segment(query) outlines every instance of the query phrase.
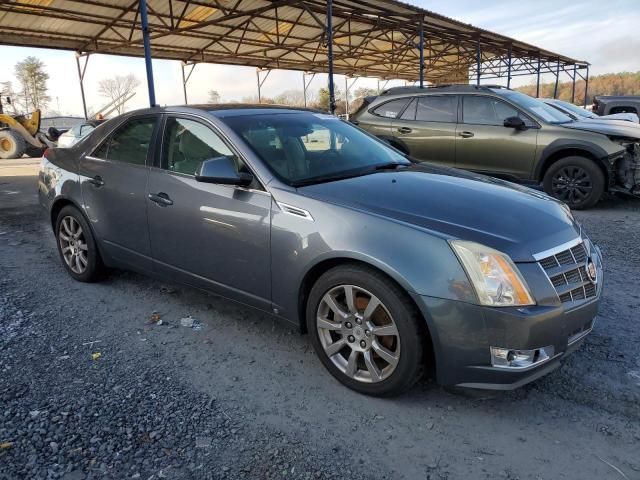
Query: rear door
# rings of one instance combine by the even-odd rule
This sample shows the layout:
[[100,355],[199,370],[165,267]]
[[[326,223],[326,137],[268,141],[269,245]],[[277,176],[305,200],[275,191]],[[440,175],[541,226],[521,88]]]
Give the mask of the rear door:
[[455,144],[456,124],[458,112],[458,95],[426,95],[413,98],[410,104],[398,118],[394,120],[392,126],[393,134],[401,144],[405,146],[411,156],[418,160],[451,165],[455,164]]
[[271,197],[257,182],[249,188],[198,182],[194,174],[202,161],[223,155],[234,157],[238,170],[248,170],[246,165],[216,130],[207,122],[196,117],[184,116],[167,116],[160,163],[150,171],[147,207],[151,246],[155,271],[165,276],[265,309],[270,309],[270,225]]
[[[456,145],[456,167],[510,178],[527,179],[531,177],[537,145],[538,127],[537,123],[509,103],[495,97],[478,95],[462,95],[462,119],[457,128]],[[515,116],[522,118],[527,126],[524,131],[504,126],[504,119]]]
[[146,189],[149,172],[149,162],[153,155],[153,147],[157,133],[158,116],[142,116],[129,119],[106,138],[90,155],[86,155],[80,163],[81,186],[85,210],[99,241],[109,256],[135,269],[151,271],[150,248],[146,211]]
[[392,129],[392,123],[394,119],[402,113],[411,99],[410,97],[403,97],[390,100],[372,108],[371,111],[361,115],[353,122],[373,135],[385,139],[393,138]]

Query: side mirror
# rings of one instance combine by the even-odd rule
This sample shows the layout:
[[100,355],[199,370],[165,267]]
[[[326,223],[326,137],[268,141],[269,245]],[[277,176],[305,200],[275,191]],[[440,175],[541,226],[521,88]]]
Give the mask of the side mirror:
[[202,161],[197,170],[195,177],[198,182],[231,185],[246,186],[250,185],[253,180],[253,175],[246,173],[237,171],[235,161],[231,158],[227,156],[220,156]]
[[512,116],[505,119],[503,123],[504,127],[517,129],[518,130],[524,130],[527,128],[525,123],[521,118],[516,116]]

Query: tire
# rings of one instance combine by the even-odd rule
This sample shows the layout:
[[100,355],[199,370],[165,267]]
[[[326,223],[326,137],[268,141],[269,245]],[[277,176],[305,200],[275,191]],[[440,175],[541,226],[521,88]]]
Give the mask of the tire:
[[9,129],[0,130],[0,159],[14,159],[22,157],[26,149],[26,142],[19,134]]
[[[384,275],[370,268],[354,264],[337,266],[323,274],[312,287],[306,307],[306,321],[312,344],[322,363],[336,379],[351,389],[367,395],[386,397],[398,395],[412,387],[422,376],[424,369],[423,344],[424,340],[420,325],[422,318],[406,293]],[[372,300],[381,302],[372,312],[366,312]],[[350,309],[346,301],[347,291],[352,291],[353,302]]]
[[57,248],[63,265],[71,277],[80,282],[94,282],[102,279],[105,271],[92,231],[84,217],[77,208],[69,205],[62,208],[56,220],[55,231]]
[[25,152],[28,157],[33,158],[39,158],[43,155],[46,148],[39,147],[35,147],[31,145],[27,145],[26,148]]
[[555,198],[566,203],[571,209],[586,209],[595,205],[604,193],[605,187],[605,177],[601,169],[593,160],[578,156],[571,156],[559,160],[551,165],[544,175],[543,186],[546,193]]

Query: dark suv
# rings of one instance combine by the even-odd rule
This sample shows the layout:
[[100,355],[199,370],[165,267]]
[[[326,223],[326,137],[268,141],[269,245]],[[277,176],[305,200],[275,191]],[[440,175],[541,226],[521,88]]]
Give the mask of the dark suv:
[[450,85],[430,88],[400,87],[387,90],[379,96],[366,98],[362,106],[352,117],[352,122],[417,160],[444,164],[524,183],[541,184],[547,193],[576,209],[592,207],[606,190],[616,190],[634,194],[640,193],[640,126],[625,122],[574,121],[568,116],[539,100],[506,88],[495,86]]

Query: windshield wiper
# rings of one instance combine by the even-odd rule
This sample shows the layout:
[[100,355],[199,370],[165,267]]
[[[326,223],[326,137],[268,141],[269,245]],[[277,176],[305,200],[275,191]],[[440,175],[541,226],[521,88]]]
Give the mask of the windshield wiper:
[[375,170],[377,171],[384,170],[393,170],[397,169],[402,166],[402,167],[406,167],[409,165],[395,162],[390,162],[388,163],[382,164],[375,166]]

